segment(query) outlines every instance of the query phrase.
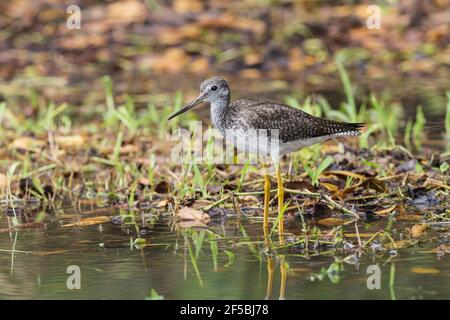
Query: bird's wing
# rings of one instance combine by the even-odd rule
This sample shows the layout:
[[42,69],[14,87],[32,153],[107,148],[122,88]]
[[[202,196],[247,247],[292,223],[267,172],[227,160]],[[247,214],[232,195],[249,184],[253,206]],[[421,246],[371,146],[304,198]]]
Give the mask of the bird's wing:
[[337,134],[348,135],[359,135],[359,130],[364,124],[356,123],[348,123],[335,121],[313,116],[299,109],[286,105],[273,102],[253,99],[243,99],[235,101],[231,106],[234,120],[239,122],[236,124],[249,129],[278,129],[280,140],[284,142]]

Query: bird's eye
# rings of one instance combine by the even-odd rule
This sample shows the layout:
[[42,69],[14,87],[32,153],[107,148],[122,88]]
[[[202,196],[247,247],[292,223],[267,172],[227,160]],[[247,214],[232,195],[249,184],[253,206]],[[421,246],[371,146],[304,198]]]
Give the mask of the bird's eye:
[[215,86],[213,86],[209,89],[212,91],[217,91],[218,87],[214,85]]

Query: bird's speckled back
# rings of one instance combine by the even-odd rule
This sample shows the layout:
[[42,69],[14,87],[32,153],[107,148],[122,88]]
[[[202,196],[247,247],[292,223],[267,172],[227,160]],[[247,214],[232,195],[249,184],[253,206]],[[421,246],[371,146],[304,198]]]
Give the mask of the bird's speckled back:
[[232,130],[238,128],[244,128],[252,130],[263,129],[278,129],[280,141],[284,143],[297,140],[301,140],[340,133],[343,135],[357,135],[362,124],[345,123],[326,119],[313,116],[299,109],[286,105],[268,101],[253,99],[241,99],[234,102],[227,108],[227,112],[225,118],[225,128]]

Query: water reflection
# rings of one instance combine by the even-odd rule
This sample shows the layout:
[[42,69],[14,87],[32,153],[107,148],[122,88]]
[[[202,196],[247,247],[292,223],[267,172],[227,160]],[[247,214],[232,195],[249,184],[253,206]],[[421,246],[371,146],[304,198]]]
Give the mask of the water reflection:
[[[278,300],[285,300],[286,298],[285,289],[286,291],[287,269],[288,265],[285,258],[285,255],[281,255],[277,258],[279,259],[278,263],[280,274],[280,280],[279,293]],[[274,277],[274,273],[276,269],[276,258],[272,257],[267,257],[267,287],[265,299],[268,300],[272,298],[273,281]]]
[[268,257],[267,260],[267,287],[265,299],[267,300],[270,299],[272,294],[273,280],[275,268],[274,262],[274,258],[272,257]]
[[[358,264],[349,264],[350,258],[341,263],[347,256],[337,252],[311,253],[307,259],[304,252],[287,251],[265,256],[263,236],[259,223],[240,222],[239,226],[233,221],[204,230],[184,229],[172,231],[167,220],[159,220],[152,227],[151,231],[145,237],[147,245],[139,250],[129,244],[136,238],[132,231],[128,234],[121,226],[104,223],[102,233],[97,226],[86,226],[78,229],[62,228],[58,222],[49,222],[46,228],[7,233],[0,233],[0,299],[54,299],[58,298],[75,299],[146,299],[152,290],[167,299],[375,299],[448,298],[450,276],[447,271],[450,266],[447,255],[435,252],[436,240],[422,241],[421,245],[398,251],[397,256],[389,256],[388,252],[364,253],[358,260]],[[66,286],[67,275],[66,270],[69,265],[78,265],[81,270],[81,290],[68,290]],[[367,267],[378,264],[381,272],[381,289],[369,290],[367,286]],[[430,239],[437,239],[436,235],[430,231]],[[6,224],[6,218],[0,224]]]

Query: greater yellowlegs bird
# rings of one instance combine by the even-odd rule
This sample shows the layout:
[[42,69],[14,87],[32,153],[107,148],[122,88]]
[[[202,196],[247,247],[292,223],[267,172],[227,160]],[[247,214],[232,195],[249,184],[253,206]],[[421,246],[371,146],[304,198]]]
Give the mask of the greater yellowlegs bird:
[[[360,123],[347,123],[330,120],[314,116],[294,107],[269,101],[244,98],[230,104],[230,90],[226,80],[219,77],[213,77],[206,80],[201,84],[199,97],[169,117],[169,120],[187,111],[204,102],[209,102],[211,106],[211,119],[214,126],[227,140],[231,140],[239,150],[245,151],[267,155],[274,160],[276,168],[278,205],[280,242],[284,242],[284,225],[283,218],[284,190],[279,161],[281,155],[287,154],[308,146],[336,137],[345,136],[358,136],[364,124]],[[269,222],[270,182],[267,171],[264,175],[264,236],[266,244],[268,244]]]

